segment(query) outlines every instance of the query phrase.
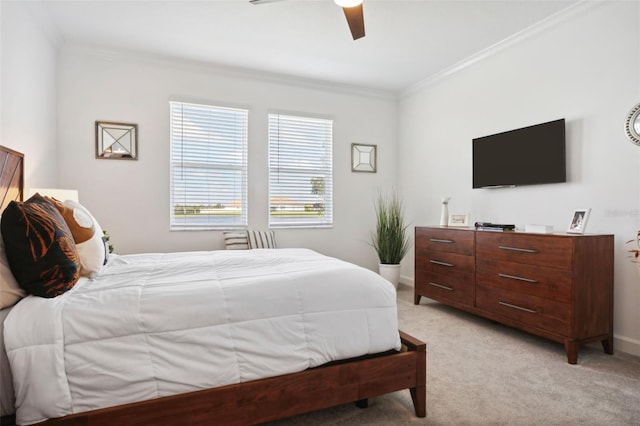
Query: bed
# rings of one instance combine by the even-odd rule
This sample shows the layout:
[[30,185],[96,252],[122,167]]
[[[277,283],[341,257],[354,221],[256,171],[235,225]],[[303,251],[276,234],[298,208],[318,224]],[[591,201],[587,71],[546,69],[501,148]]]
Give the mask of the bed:
[[[71,289],[54,298],[28,296],[3,313],[5,347],[0,354],[10,360],[19,424],[84,425],[105,424],[195,424],[255,424],[351,402],[364,407],[368,398],[409,388],[417,417],[426,416],[426,344],[398,330],[394,287],[369,270],[305,249],[268,249],[258,250],[142,254],[123,256],[113,255],[97,274],[79,279]],[[11,200],[23,199],[22,154],[0,147],[0,198],[3,210]],[[11,413],[3,399],[3,415]],[[2,395],[9,392],[3,383]]]

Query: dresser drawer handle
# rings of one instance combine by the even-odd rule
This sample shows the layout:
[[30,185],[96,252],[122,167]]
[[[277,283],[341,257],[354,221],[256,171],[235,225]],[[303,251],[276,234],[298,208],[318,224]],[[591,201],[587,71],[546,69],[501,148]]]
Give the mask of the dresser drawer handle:
[[519,306],[508,303],[501,301],[499,301],[499,304],[505,306],[516,309],[524,311],[531,313],[538,313],[534,310],[533,310]]
[[432,242],[441,243],[452,243],[455,241],[448,239],[444,239],[430,238],[431,243]]
[[430,285],[433,286],[450,291],[453,291],[453,288],[448,286],[443,285],[432,282],[429,282]]
[[504,246],[499,246],[499,249],[514,251],[530,253],[538,253],[538,251],[534,249],[530,249],[514,247]]
[[507,278],[517,280],[526,282],[531,283],[536,283],[539,281],[538,280],[512,275],[501,273],[498,274],[498,275],[503,278]]
[[434,260],[430,260],[430,263],[439,265],[448,267],[452,267],[456,265],[449,263],[441,261]]

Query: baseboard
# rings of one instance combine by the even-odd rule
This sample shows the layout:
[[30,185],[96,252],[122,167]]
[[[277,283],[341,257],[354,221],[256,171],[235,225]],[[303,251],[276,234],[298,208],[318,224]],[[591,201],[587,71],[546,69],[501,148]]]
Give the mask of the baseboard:
[[414,287],[414,278],[409,276],[405,276],[401,275],[399,281],[400,283],[412,288]]
[[640,341],[630,338],[622,336],[618,336],[614,335],[614,353],[618,351],[624,352],[636,356],[640,356]]

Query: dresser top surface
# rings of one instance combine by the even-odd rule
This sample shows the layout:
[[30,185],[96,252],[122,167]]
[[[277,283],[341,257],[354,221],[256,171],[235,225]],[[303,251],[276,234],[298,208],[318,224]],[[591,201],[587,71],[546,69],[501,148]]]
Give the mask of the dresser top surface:
[[416,226],[415,229],[434,229],[447,230],[470,231],[481,233],[502,234],[532,235],[538,236],[575,237],[584,237],[607,236],[613,237],[613,234],[581,233],[558,232],[548,233],[544,233],[526,232],[522,230],[498,230],[476,229],[472,227],[459,227],[435,225],[431,226],[427,225],[425,226]]

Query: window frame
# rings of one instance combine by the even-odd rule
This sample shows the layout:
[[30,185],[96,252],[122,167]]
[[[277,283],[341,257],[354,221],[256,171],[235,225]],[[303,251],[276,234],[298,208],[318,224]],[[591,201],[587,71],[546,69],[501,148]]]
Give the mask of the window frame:
[[[334,121],[333,117],[301,112],[268,111],[267,122],[268,127],[267,134],[268,155],[267,162],[268,184],[268,207],[267,216],[269,229],[290,228],[308,229],[319,228],[332,228],[334,224],[333,178],[334,172],[333,162],[334,128]],[[325,127],[320,133],[324,132],[327,139],[323,142],[329,144],[322,152],[325,163],[325,168],[316,168],[298,169],[300,175],[309,174],[314,170],[318,170],[318,177],[324,178],[321,184],[324,191],[329,193],[322,196],[323,202],[323,219],[306,221],[300,219],[289,222],[273,220],[273,213],[275,206],[273,200],[280,197],[280,193],[274,193],[273,182],[273,169],[287,170],[283,168],[276,167],[272,164],[274,145],[277,141],[273,140],[272,118],[276,117],[300,121],[324,123]],[[313,194],[313,187],[317,185],[312,182],[312,176],[309,183]],[[308,204],[303,207],[307,211]]]
[[[249,108],[219,103],[173,99],[169,99],[169,106],[169,145],[170,179],[169,210],[169,223],[170,231],[198,231],[221,230],[239,230],[248,228],[248,156]],[[240,140],[240,149],[234,155],[239,153],[240,161],[235,164],[225,164],[217,157],[219,161],[215,162],[216,157],[212,156],[210,162],[206,163],[184,161],[186,156],[176,157],[174,152],[175,134],[176,127],[174,123],[174,108],[176,106],[191,106],[204,109],[218,114],[238,112],[240,131],[233,135]],[[218,224],[210,222],[216,214],[207,215],[207,220],[200,223],[192,224],[180,223],[176,219],[176,212],[177,184],[175,180],[176,168],[185,168],[198,169],[227,172],[235,170],[240,173],[240,189],[233,192],[240,195],[233,200],[240,198],[240,209],[239,220],[232,223],[227,222]],[[207,133],[217,130],[221,133],[226,129],[230,129],[234,126],[226,126],[220,122],[206,129]],[[184,125],[178,137],[181,138],[181,143],[185,143],[185,132]],[[184,202],[185,212],[189,203]],[[184,123],[184,111],[181,116]],[[208,207],[214,207],[210,203]],[[221,150],[217,154],[225,151]]]

